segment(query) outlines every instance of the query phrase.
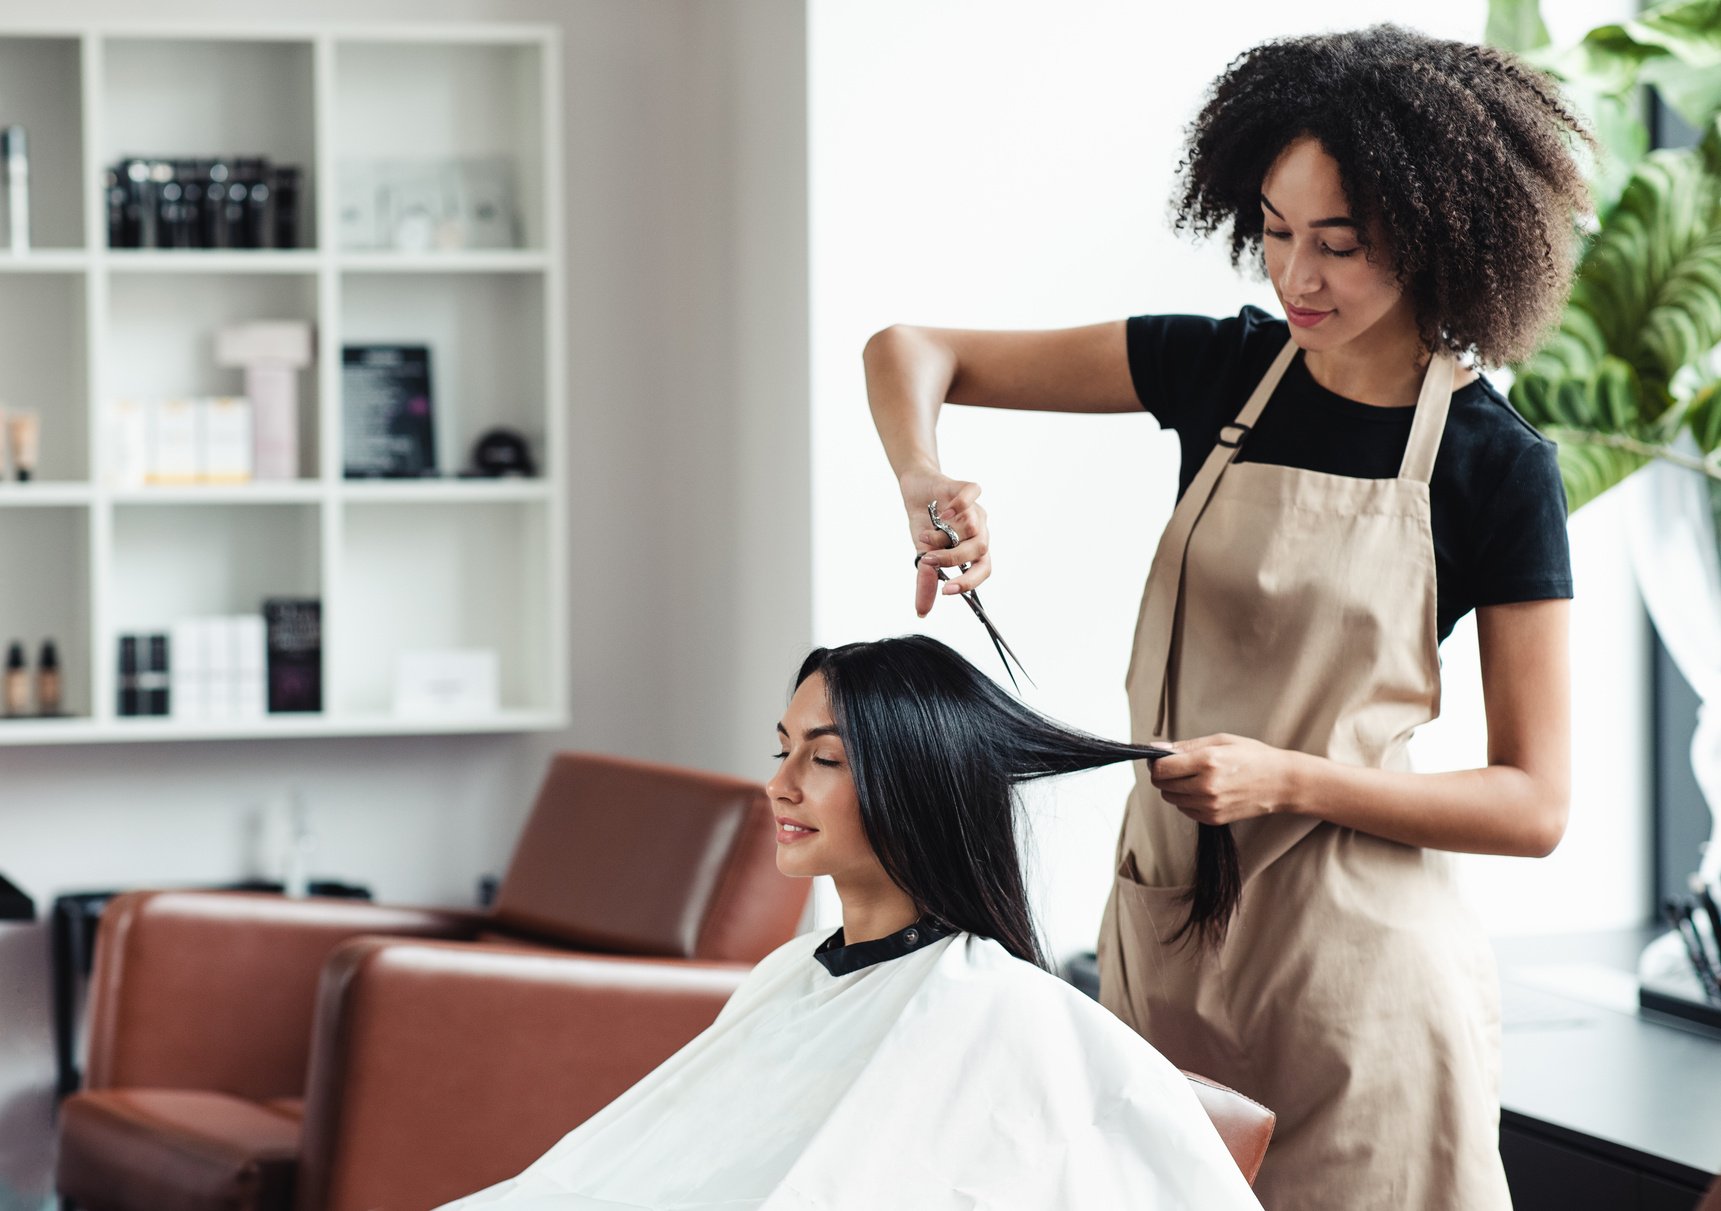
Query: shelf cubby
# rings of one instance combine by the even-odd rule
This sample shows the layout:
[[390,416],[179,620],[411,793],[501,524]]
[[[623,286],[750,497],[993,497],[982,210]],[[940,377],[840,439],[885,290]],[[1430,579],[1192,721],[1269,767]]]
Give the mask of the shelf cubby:
[[[52,638],[58,651],[62,673],[63,713],[76,718],[91,713],[90,604],[90,513],[87,508],[62,506],[9,510],[0,517],[0,659],[14,640],[23,644],[33,672],[42,641]],[[0,739],[6,738],[9,721],[0,722]]]
[[[215,336],[220,327],[250,321],[301,320],[315,325],[318,317],[318,278],[313,275],[201,273],[172,272],[114,275],[108,285],[108,339],[104,360],[105,400],[244,395],[243,371],[217,365],[214,358]],[[298,373],[300,476],[314,479],[318,473],[318,375],[314,364]]]
[[446,476],[466,469],[475,440],[486,429],[503,424],[525,436],[541,475],[548,455],[545,411],[545,287],[542,275],[496,274],[346,274],[341,275],[341,329],[343,345],[386,344],[423,344],[430,352],[437,465]]
[[[547,504],[364,503],[345,506],[343,555],[339,575],[340,622],[333,651],[332,710],[357,717],[389,714],[398,658],[406,651],[485,647],[497,652],[501,708],[514,711],[550,712],[555,701],[554,670],[541,656],[553,647],[549,612],[551,567],[544,557],[549,521]],[[425,600],[439,601],[441,609],[427,612],[418,605]]]
[[35,413],[39,419],[39,461],[31,483],[17,485],[20,492],[54,483],[81,483],[90,480],[86,341],[86,284],[82,275],[55,272],[8,275],[0,274],[0,411],[22,410]]
[[[28,152],[30,209],[30,257],[84,247],[83,68],[81,41],[67,37],[0,34],[0,121],[24,127]],[[0,248],[9,256],[19,252],[10,246],[9,224],[0,221]]]
[[337,169],[386,161],[474,158],[503,159],[513,166],[514,195],[518,201],[519,247],[536,250],[548,246],[545,204],[545,48],[540,42],[448,42],[344,38],[337,43],[335,62],[335,160]]
[[166,157],[264,156],[276,163],[299,166],[303,172],[299,236],[302,247],[316,248],[315,42],[311,37],[270,39],[133,36],[110,36],[103,41],[104,77],[100,166],[109,165],[125,156]]

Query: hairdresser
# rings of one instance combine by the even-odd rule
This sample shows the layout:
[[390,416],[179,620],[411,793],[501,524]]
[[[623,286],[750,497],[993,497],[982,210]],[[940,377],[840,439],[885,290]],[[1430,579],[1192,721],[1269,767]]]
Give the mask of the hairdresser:
[[[1569,557],[1556,453],[1477,371],[1525,357],[1558,314],[1568,288],[1586,191],[1571,148],[1589,140],[1548,79],[1506,54],[1386,27],[1266,43],[1237,58],[1213,85],[1189,131],[1175,209],[1177,228],[1228,237],[1233,265],[1263,268],[1285,318],[1247,307],[1227,319],[1157,314],[1061,331],[999,332],[893,327],[874,336],[864,353],[869,400],[918,548],[917,610],[945,595],[979,587],[993,566],[980,486],[944,472],[934,436],[942,403],[1080,413],[1148,411],[1181,442],[1178,504],[1160,536],[1107,517],[1114,542],[1156,546],[1126,676],[1134,743],[1165,742],[1175,753],[1137,768],[1100,941],[1102,1001],[1173,1061],[1259,1098],[1280,1118],[1256,1191],[1272,1211],[1351,1208],[1506,1210],[1511,1204],[1498,1152],[1498,996],[1490,947],[1453,883],[1449,852],[1545,856],[1564,834],[1569,790]],[[1439,641],[1474,610],[1486,707],[1488,765],[1460,772],[1412,773],[1405,752],[1411,733],[1439,713]],[[927,522],[934,499],[960,539],[953,549]]]

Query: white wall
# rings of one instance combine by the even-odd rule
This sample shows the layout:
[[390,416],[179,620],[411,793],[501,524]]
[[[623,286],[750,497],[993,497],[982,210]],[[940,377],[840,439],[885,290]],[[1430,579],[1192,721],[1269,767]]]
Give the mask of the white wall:
[[[1397,20],[1439,35],[1479,39],[1486,19],[1483,0],[1431,7],[1402,0],[1343,0],[1309,11],[1260,1],[1217,10],[1097,0],[1055,6],[1030,0],[814,0],[811,6],[815,631],[821,644],[922,629],[947,640],[995,674],[997,658],[967,610],[944,601],[923,626],[913,617],[906,520],[867,415],[858,355],[868,334],[894,321],[972,327],[1043,327],[1092,322],[1142,312],[1233,313],[1246,302],[1275,307],[1267,286],[1234,276],[1221,249],[1173,237],[1165,219],[1182,132],[1209,81],[1236,54],[1268,36]],[[1177,448],[1146,416],[1063,417],[949,408],[939,427],[944,469],[984,485],[997,571],[981,595],[1037,682],[1026,698],[1047,712],[1108,735],[1128,734],[1122,681],[1137,604],[1156,538],[1173,502]],[[1580,595],[1577,607],[1579,796],[1570,842],[1547,864],[1478,862],[1466,878],[1498,931],[1636,923],[1645,892],[1645,751],[1640,727],[1641,617],[1605,503],[1572,527]],[[1037,906],[1055,954],[1091,947],[1110,882],[1113,845],[1129,774],[1114,768],[1038,789],[1030,816],[1038,844]],[[1472,765],[1478,704],[1474,644],[1456,637],[1447,647],[1447,737],[1437,756]],[[1554,34],[1566,38],[1629,7],[1624,3],[1562,6]]]

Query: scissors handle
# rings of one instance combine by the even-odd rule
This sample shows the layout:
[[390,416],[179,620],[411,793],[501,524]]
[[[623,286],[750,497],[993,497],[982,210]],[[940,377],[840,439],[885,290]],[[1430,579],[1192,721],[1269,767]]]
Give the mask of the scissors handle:
[[[939,515],[938,508],[938,502],[934,500],[928,504],[928,511],[931,523],[938,532],[944,535],[947,541],[947,549],[952,549],[959,545],[960,539],[952,526]],[[961,565],[963,571],[967,571],[971,564],[965,563]]]

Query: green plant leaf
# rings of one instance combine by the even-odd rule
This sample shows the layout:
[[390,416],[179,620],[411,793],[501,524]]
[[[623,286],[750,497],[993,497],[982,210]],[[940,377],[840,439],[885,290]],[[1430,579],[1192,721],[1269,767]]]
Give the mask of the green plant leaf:
[[1685,414],[1693,436],[1699,448],[1705,455],[1713,453],[1721,444],[1721,381],[1712,381],[1700,389],[1690,400]]
[[1490,0],[1485,36],[1485,44],[1516,53],[1542,48],[1550,43],[1550,36],[1539,10],[1539,0]]
[[1636,19],[1595,27],[1576,45],[1561,50],[1537,49],[1529,56],[1537,64],[1573,85],[1623,99],[1640,84],[1652,83],[1687,123],[1702,130],[1721,109],[1721,0],[1676,0],[1651,7]]
[[1514,406],[1527,420],[1541,428],[1604,433],[1636,433],[1643,405],[1641,383],[1632,365],[1620,358],[1607,354],[1587,371],[1568,370],[1553,360],[1526,363],[1515,378],[1509,397]]
[[1646,456],[1626,451],[1585,443],[1583,433],[1564,433],[1554,430],[1549,435],[1559,442],[1557,454],[1567,499],[1568,513],[1573,513],[1646,465],[1649,460]]
[[1695,67],[1721,66],[1721,0],[1677,0],[1652,6],[1633,20],[1622,23],[1631,38],[1641,45],[1658,49]]
[[[1676,372],[1721,342],[1721,182],[1706,172],[1699,157],[1689,151],[1655,152],[1640,163],[1610,218],[1585,254],[1569,306],[1591,317],[1609,352],[1630,362],[1641,382],[1637,422],[1648,423],[1659,417],[1673,401],[1668,385]],[[1562,334],[1587,332],[1586,322],[1570,316],[1561,323]],[[1573,357],[1568,347],[1562,354],[1568,361]]]
[[1643,64],[1666,53],[1659,48],[1642,44],[1632,37],[1625,25],[1615,24],[1593,28],[1580,43],[1539,61],[1550,70],[1567,80],[1584,83],[1601,92],[1617,96],[1624,94],[1636,86]]

